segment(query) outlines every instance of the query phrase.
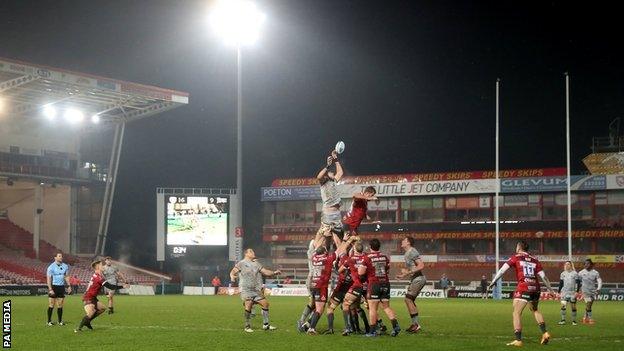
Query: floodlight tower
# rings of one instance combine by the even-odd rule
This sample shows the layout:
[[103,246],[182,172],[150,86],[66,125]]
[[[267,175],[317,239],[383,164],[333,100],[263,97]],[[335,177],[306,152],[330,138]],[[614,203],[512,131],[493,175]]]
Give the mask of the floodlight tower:
[[259,38],[262,27],[265,20],[265,15],[259,11],[253,2],[245,0],[220,0],[214,6],[210,14],[209,19],[210,24],[215,34],[221,38],[226,45],[235,47],[237,54],[237,186],[238,208],[239,220],[237,224],[238,230],[242,230],[243,208],[242,161],[242,103],[241,80],[241,47],[254,44]]

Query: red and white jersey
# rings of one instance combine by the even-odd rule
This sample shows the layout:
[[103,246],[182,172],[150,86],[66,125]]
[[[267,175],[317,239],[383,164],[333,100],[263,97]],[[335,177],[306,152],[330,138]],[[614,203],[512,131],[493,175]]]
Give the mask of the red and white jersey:
[[370,261],[366,255],[354,253],[346,262],[346,265],[350,271],[350,274],[353,281],[352,288],[360,288],[364,287],[367,282],[366,275],[360,277],[358,270],[360,266],[367,266],[367,270],[370,265]]
[[517,283],[516,292],[540,292],[540,285],[538,279],[538,273],[543,270],[540,262],[534,257],[526,253],[518,253],[513,256],[506,262],[510,267],[515,268]]
[[102,287],[105,281],[104,276],[97,272],[92,275],[86,290],[83,296],[83,301],[90,301],[97,297],[98,293]]
[[347,262],[350,258],[347,253],[343,253],[339,258],[339,262],[338,266],[340,270],[341,266],[347,269],[343,269],[341,273],[340,271],[338,274],[337,284],[343,286],[349,286],[351,285],[353,281],[351,272],[349,268],[348,267]]
[[367,200],[362,199],[354,198],[349,211],[343,218],[343,222],[349,226],[351,230],[357,230],[362,221],[367,217]]
[[331,277],[333,264],[336,259],[336,254],[334,253],[329,254],[325,253],[320,255],[318,254],[314,254],[311,259],[312,265],[312,285],[316,288],[325,288],[329,285],[329,281]]
[[390,258],[384,254],[378,251],[373,251],[367,254],[367,256],[370,259],[373,269],[371,272],[367,267],[367,275],[369,281],[373,280],[382,283],[386,283],[389,281],[388,277],[388,273],[390,266]]

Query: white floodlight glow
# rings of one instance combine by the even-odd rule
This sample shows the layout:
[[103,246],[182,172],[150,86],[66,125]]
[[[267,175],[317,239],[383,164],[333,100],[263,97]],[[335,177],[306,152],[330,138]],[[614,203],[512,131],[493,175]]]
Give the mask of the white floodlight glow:
[[255,43],[259,38],[261,28],[265,20],[265,15],[258,10],[255,4],[250,1],[244,0],[218,0],[210,14],[209,19],[210,24],[215,33],[225,41],[229,45],[233,45],[238,47]]
[[99,115],[97,114],[95,114],[91,116],[91,122],[95,124],[96,124],[100,123],[100,119],[101,120]]
[[64,115],[64,119],[68,122],[74,124],[82,122],[84,119],[84,114],[79,110],[72,108],[70,108],[65,111]]
[[56,108],[54,106],[50,105],[47,105],[43,107],[43,115],[49,120],[53,120],[56,118],[57,112]]

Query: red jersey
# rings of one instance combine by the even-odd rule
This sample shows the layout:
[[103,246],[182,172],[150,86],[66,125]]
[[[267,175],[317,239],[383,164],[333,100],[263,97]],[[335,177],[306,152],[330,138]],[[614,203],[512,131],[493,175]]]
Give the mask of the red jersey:
[[314,254],[311,259],[312,263],[312,285],[316,288],[322,289],[328,287],[331,276],[333,263],[336,259],[336,254],[332,253],[328,254],[326,253],[320,255],[318,254]]
[[337,285],[346,286],[348,286],[347,287],[351,285],[353,281],[351,273],[348,267],[347,262],[348,261],[350,257],[345,253],[340,256],[338,266],[340,270],[341,266],[347,268],[342,270],[343,271],[338,273],[338,278]]
[[361,288],[365,286],[368,281],[366,275],[360,277],[358,270],[360,266],[366,266],[368,271],[370,265],[371,267],[370,260],[366,255],[362,254],[355,254],[350,257],[346,264],[350,272],[353,281],[352,288]]
[[389,282],[388,276],[388,272],[390,267],[390,258],[384,254],[380,252],[376,251],[371,252],[366,255],[370,259],[373,269],[371,270],[367,269],[368,281],[376,281],[381,283],[385,283]]
[[85,301],[90,301],[96,298],[99,292],[105,281],[104,277],[99,273],[94,273],[91,278],[82,299]]
[[542,265],[536,258],[526,253],[518,253],[513,256],[506,262],[510,267],[515,268],[517,283],[516,292],[539,292],[540,290],[537,274],[542,271]]
[[350,209],[343,219],[344,223],[348,225],[351,230],[356,230],[364,219],[366,218],[367,214],[367,200],[362,199],[354,198]]

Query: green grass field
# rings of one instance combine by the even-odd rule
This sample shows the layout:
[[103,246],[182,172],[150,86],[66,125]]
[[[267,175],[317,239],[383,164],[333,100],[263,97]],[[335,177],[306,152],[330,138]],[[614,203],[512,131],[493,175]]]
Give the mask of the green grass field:
[[[310,350],[312,342],[317,344],[316,350],[487,350],[510,349],[503,344],[513,339],[511,320],[511,301],[455,299],[444,300],[422,299],[419,303],[424,331],[416,336],[402,333],[397,337],[384,336],[376,338],[367,338],[360,336],[343,337],[339,334],[311,336],[297,333],[295,323],[305,302],[305,298],[283,297],[270,297],[272,324],[278,327],[278,331],[266,332],[258,329],[253,333],[243,333],[241,300],[235,296],[193,296],[170,295],[145,297],[131,296],[119,296],[116,300],[116,312],[112,315],[104,314],[93,322],[94,331],[86,330],[77,334],[72,331],[84,313],[79,296],[70,296],[66,301],[64,318],[70,325],[45,327],[47,297],[12,297],[12,348],[19,350],[135,350],[239,350],[247,349],[274,350]],[[525,311],[523,335],[526,349],[571,350],[624,350],[624,302],[596,302],[593,310],[597,325],[560,326],[555,323],[559,320],[559,305],[554,300],[540,303],[553,339],[547,347],[539,345],[539,330],[530,314]],[[392,303],[399,316],[402,329],[409,325],[406,310],[401,299],[393,299]],[[262,320],[259,315],[253,319],[254,327],[260,328]],[[336,314],[336,328],[342,329],[342,317]],[[326,320],[323,316],[318,328],[321,332],[326,326]]]

